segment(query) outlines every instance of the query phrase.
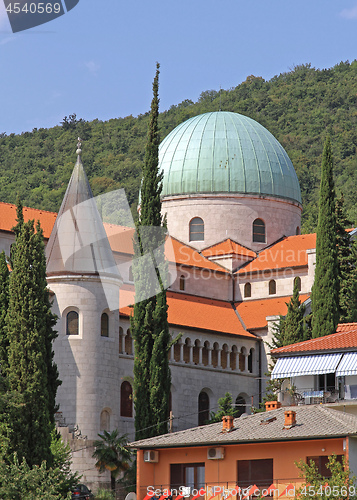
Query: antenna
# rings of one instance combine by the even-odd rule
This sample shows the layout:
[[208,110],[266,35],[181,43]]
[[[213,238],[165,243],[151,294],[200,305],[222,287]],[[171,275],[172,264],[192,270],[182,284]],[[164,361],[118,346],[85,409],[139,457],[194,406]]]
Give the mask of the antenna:
[[222,88],[221,90],[221,85],[220,85],[219,100],[219,111],[221,111],[221,92]]

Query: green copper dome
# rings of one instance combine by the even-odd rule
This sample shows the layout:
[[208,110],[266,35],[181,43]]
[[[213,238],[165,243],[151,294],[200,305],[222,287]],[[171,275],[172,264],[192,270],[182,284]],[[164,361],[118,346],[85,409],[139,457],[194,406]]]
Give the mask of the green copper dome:
[[291,161],[280,143],[261,125],[248,117],[232,112],[212,112],[193,117],[175,128],[161,143],[159,151],[159,166],[164,175],[162,196],[198,193],[237,193],[267,195],[292,200],[301,203],[301,194],[298,179]]

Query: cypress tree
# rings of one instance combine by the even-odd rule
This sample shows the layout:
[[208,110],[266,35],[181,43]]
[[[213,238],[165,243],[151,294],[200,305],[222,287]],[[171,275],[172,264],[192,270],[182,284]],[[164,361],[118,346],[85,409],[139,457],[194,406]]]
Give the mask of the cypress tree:
[[7,380],[9,391],[17,394],[19,403],[11,408],[11,437],[10,450],[17,452],[19,459],[25,458],[30,466],[41,464],[44,459],[51,464],[52,455],[50,450],[55,391],[59,382],[55,380],[57,372],[52,357],[52,341],[55,334],[52,330],[54,318],[51,314],[46,285],[45,262],[42,230],[37,226],[38,233],[34,231],[34,221],[23,222],[21,205],[18,209],[18,223],[15,229],[16,239],[12,254],[12,272],[10,276],[9,290],[10,294],[8,313],[6,317],[6,330],[9,342]]
[[0,370],[2,375],[6,374],[6,370],[8,365],[8,339],[5,327],[5,320],[7,312],[9,300],[9,271],[7,262],[6,257],[4,251],[0,255]]
[[321,179],[319,199],[319,210],[316,240],[316,257],[315,278],[311,296],[312,302],[312,337],[315,338],[335,333],[339,318],[339,288],[336,234],[335,195],[333,176],[333,162],[331,148],[330,138],[328,137],[325,144],[323,153],[321,173]]
[[304,323],[304,317],[305,307],[301,303],[299,297],[299,291],[298,284],[297,280],[294,280],[294,286],[293,295],[290,301],[287,305],[288,309],[286,316],[283,323],[284,325],[284,333],[283,344],[284,346],[296,343],[305,340]]
[[44,322],[45,334],[46,359],[47,373],[48,403],[48,407],[51,423],[55,424],[55,414],[58,409],[58,405],[56,405],[56,396],[58,387],[61,383],[57,366],[54,360],[53,342],[58,335],[56,330],[54,330],[57,320],[57,316],[52,313],[49,292],[47,287],[46,272],[46,259],[43,232],[39,222],[36,223],[36,231],[34,235],[34,267],[34,272],[37,283],[37,287],[39,294]]
[[346,229],[353,224],[348,220],[344,204],[344,198],[342,194],[336,201],[336,235],[339,271],[339,285],[340,293],[339,297],[340,309],[340,323],[357,322],[357,249],[355,241],[351,241],[350,236]]
[[[162,433],[167,431],[167,424],[163,423],[168,417],[171,377],[168,363],[169,333],[167,319],[166,293],[164,287],[164,278],[167,268],[164,260],[163,249],[165,238],[165,229],[161,215],[161,203],[160,196],[162,189],[162,175],[159,171],[158,166],[159,133],[158,126],[159,105],[158,90],[159,65],[158,63],[153,84],[153,96],[151,107],[141,191],[140,217],[137,226],[135,246],[135,259],[133,265],[133,271],[135,283],[135,299],[134,312],[131,322],[132,331],[135,342],[134,377],[134,400],[136,415],[135,419],[136,439],[140,439]],[[154,281],[158,283],[160,288],[159,292],[154,292],[155,288]],[[154,274],[149,271],[154,262],[156,267]]]

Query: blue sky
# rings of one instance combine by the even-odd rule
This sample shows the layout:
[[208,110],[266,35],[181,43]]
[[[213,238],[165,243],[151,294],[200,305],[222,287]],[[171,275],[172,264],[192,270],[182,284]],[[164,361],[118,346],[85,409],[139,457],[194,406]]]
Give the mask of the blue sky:
[[310,63],[317,68],[330,67],[340,62],[357,58],[357,0],[300,0],[296,2],[285,0],[172,0],[80,0],[76,7],[61,17],[39,27],[12,35],[2,0],[0,0],[0,107],[0,132],[15,133],[59,124],[65,115],[76,113],[78,117],[90,120],[97,118],[101,120],[145,113],[149,109],[151,97],[151,85],[155,72],[155,61],[161,64],[160,87],[161,111],[186,99],[196,100],[203,90],[235,87],[252,74],[268,79],[299,64]]

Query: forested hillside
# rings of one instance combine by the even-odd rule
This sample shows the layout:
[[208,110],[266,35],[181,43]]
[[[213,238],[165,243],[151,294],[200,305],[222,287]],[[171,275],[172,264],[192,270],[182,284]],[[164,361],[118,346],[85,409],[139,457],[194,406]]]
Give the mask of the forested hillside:
[[[194,115],[219,109],[241,113],[255,119],[268,129],[281,143],[289,155],[295,167],[301,185],[304,209],[304,232],[313,230],[316,225],[318,190],[322,150],[326,134],[330,133],[335,161],[335,179],[338,193],[343,192],[348,213],[355,225],[357,221],[357,61],[340,63],[330,69],[317,70],[308,64],[299,66],[268,81],[258,76],[250,76],[235,88],[219,91],[203,91],[196,103],[187,100],[160,114],[161,139],[165,137],[175,126]],[[0,135],[0,201],[15,202],[18,193],[25,205],[54,211],[58,210],[74,164],[76,144],[78,135],[83,139],[83,161],[95,195],[119,188],[125,188],[130,204],[134,207],[137,201],[146,136],[148,114],[115,119],[104,122],[97,120],[86,122],[73,115],[65,118],[61,124],[50,129],[38,129],[18,135]]]

